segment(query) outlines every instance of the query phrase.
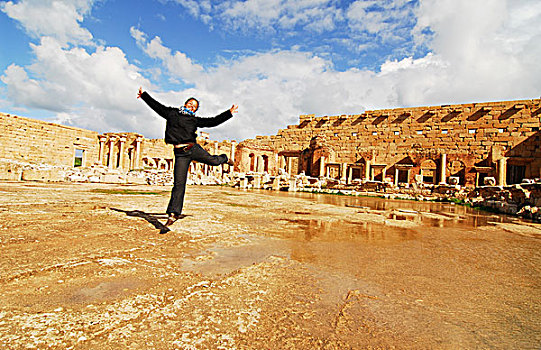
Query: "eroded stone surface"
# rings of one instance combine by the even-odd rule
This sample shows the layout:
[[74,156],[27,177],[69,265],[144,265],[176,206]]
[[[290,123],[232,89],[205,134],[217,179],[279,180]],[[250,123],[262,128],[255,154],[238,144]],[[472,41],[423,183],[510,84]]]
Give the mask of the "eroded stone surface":
[[159,222],[165,222],[163,211],[170,197],[163,187],[80,184],[4,183],[0,183],[0,294],[0,348],[55,348],[260,349],[473,348],[538,348],[541,343],[540,310],[540,226],[451,205],[332,196],[243,191],[219,187],[188,187],[185,208],[186,217],[175,223],[167,234],[159,234]]

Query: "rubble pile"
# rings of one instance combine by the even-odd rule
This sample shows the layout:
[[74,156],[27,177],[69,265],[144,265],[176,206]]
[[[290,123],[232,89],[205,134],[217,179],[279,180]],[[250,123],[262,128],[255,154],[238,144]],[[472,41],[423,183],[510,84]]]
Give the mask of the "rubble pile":
[[469,193],[468,198],[471,204],[478,207],[488,208],[498,212],[519,216],[537,221],[541,221],[541,181],[537,179],[532,182],[529,182],[507,186],[482,186],[475,189]]
[[335,179],[323,177],[317,178],[307,176],[303,173],[291,176],[281,169],[278,176],[271,176],[266,173],[235,173],[230,182],[229,186],[247,189],[264,189],[297,192],[308,192],[360,196],[378,196],[390,199],[428,200],[435,201],[451,201],[457,203],[462,203],[507,214],[519,216],[541,222],[541,180],[537,179],[520,184],[505,186],[481,186],[474,189],[456,184],[452,185],[448,184],[430,185],[418,183],[407,186],[395,186],[392,182],[369,181],[360,180],[347,184]]

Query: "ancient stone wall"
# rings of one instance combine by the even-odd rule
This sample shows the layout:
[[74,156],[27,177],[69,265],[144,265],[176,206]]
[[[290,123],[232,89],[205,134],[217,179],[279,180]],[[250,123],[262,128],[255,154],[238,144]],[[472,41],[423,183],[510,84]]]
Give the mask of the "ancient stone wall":
[[[397,183],[423,182],[435,184],[441,182],[458,181],[462,184],[473,185],[482,184],[483,179],[494,177],[499,184],[507,182],[517,183],[524,178],[541,177],[540,117],[541,113],[540,99],[393,109],[369,111],[359,115],[324,116],[300,115],[300,123],[279,131],[277,135],[247,140],[240,143],[237,152],[243,159],[237,159],[241,171],[250,171],[250,162],[245,156],[251,154],[255,157],[271,154],[279,158],[268,171],[277,174],[279,168],[289,168],[290,173],[305,172],[314,176],[326,175],[348,181],[356,178],[368,180],[391,181]],[[310,141],[317,137],[325,139],[325,146],[332,155],[333,160],[310,150]],[[303,159],[307,154],[313,159]]]
[[[141,134],[124,132],[100,134],[96,132],[7,114],[0,113],[0,179],[9,180],[32,179],[55,181],[62,181],[63,175],[56,168],[90,167],[95,166],[110,170],[116,173],[125,173],[131,170],[144,169],[152,169],[168,171],[173,168],[174,160],[173,147],[164,143],[164,139],[146,139]],[[219,143],[209,139],[208,133],[201,132],[198,142],[212,154],[226,153],[229,158],[234,152],[235,141],[224,141]],[[207,166],[193,165],[190,172],[204,171],[207,176],[211,171],[215,171]],[[23,176],[23,168],[27,176]]]
[[[232,141],[217,142],[209,139],[208,133],[201,132],[198,142],[212,154],[224,154],[235,160],[235,171],[278,175],[280,168],[293,175],[301,173],[314,177],[327,177],[347,184],[357,181],[377,181],[406,186],[413,183],[430,184],[456,184],[475,186],[487,183],[502,185],[521,182],[523,178],[541,178],[541,108],[539,99],[377,110],[355,115],[325,116],[301,115],[299,125],[291,125],[272,136],[261,136],[240,142]],[[101,135],[92,131],[49,123],[0,113],[0,158],[36,164],[41,163],[64,167],[99,165],[124,172],[135,169],[149,168],[170,171],[174,163],[174,155],[171,146],[164,143],[163,139],[147,139],[137,133],[106,133]],[[195,163],[189,171],[207,174],[233,170],[226,166],[218,169]],[[15,170],[11,164],[3,169],[10,174]],[[4,178],[19,177],[7,174]]]
[[156,168],[164,170],[172,169],[173,165],[174,155],[172,146],[165,143],[163,139],[144,139],[142,144],[141,163],[141,168],[147,167]]
[[50,123],[32,119],[0,113],[0,158],[35,164],[46,164],[58,166],[74,166],[76,156],[80,157],[83,166],[93,164],[98,156],[98,133],[93,131]]

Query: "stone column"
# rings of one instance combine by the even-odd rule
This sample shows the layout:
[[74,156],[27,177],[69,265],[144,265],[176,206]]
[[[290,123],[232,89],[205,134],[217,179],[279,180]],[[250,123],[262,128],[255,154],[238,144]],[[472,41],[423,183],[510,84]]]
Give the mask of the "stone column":
[[99,136],[99,150],[98,163],[101,165],[103,165],[105,149],[105,143],[107,139],[107,137],[105,136]]
[[119,160],[119,167],[120,169],[124,169],[124,161],[125,145],[126,139],[125,137],[121,137],[120,139],[120,143]]
[[108,164],[108,168],[112,169],[113,168],[114,158],[113,159],[114,153],[113,154],[114,145],[116,138],[114,137],[110,137],[109,140],[109,155]]
[[507,164],[507,159],[506,157],[502,157],[502,158],[498,160],[498,168],[497,166],[498,174],[498,186],[505,186],[506,184]]
[[340,180],[344,182],[345,183],[347,179],[347,173],[346,175],[347,167],[347,163],[342,163],[341,166],[340,176]]
[[288,174],[290,174],[291,176],[292,172],[291,170],[292,164],[292,158],[290,157],[286,157],[287,169]]
[[288,191],[292,192],[296,192],[297,190],[296,182],[296,178],[293,177],[289,179],[289,185],[290,183],[289,189]]
[[445,153],[444,153],[442,154],[441,155],[441,159],[440,180],[440,184],[445,184],[447,183],[446,178],[446,174],[447,158]]
[[394,184],[395,187],[398,187],[398,182],[399,170],[396,166],[395,169]]
[[230,159],[234,161],[235,159],[236,146],[236,142],[232,140],[231,147]]
[[262,172],[262,157],[259,155],[255,157],[256,161],[255,168],[255,172],[259,173]]
[[385,182],[386,176],[386,167],[383,167],[382,172],[382,182]]
[[324,176],[325,174],[325,156],[321,156],[320,161],[319,177],[320,176]]
[[346,183],[351,184],[352,182],[352,177],[353,171],[353,167],[350,166],[349,168],[348,177],[348,182]]
[[367,160],[366,159],[365,166],[365,180],[372,180],[371,177],[371,161]]
[[260,174],[254,176],[253,187],[255,189],[260,189],[261,187],[262,178]]
[[139,138],[139,136],[136,140],[135,156],[134,163],[134,168],[137,169],[140,167],[141,150],[141,146],[142,138]]
[[280,181],[278,176],[276,176],[273,180],[272,185],[272,189],[275,190],[280,190]]

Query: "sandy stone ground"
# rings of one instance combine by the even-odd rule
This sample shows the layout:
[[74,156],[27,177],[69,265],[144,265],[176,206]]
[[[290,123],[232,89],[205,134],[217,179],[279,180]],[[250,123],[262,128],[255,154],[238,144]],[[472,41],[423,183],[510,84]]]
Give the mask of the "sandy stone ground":
[[175,223],[167,233],[159,234],[171,188],[93,184],[55,184],[24,182],[0,182],[0,349],[424,349],[539,349],[541,345],[540,306],[541,226],[452,205],[338,196],[241,191],[224,187],[188,187],[183,219]]

